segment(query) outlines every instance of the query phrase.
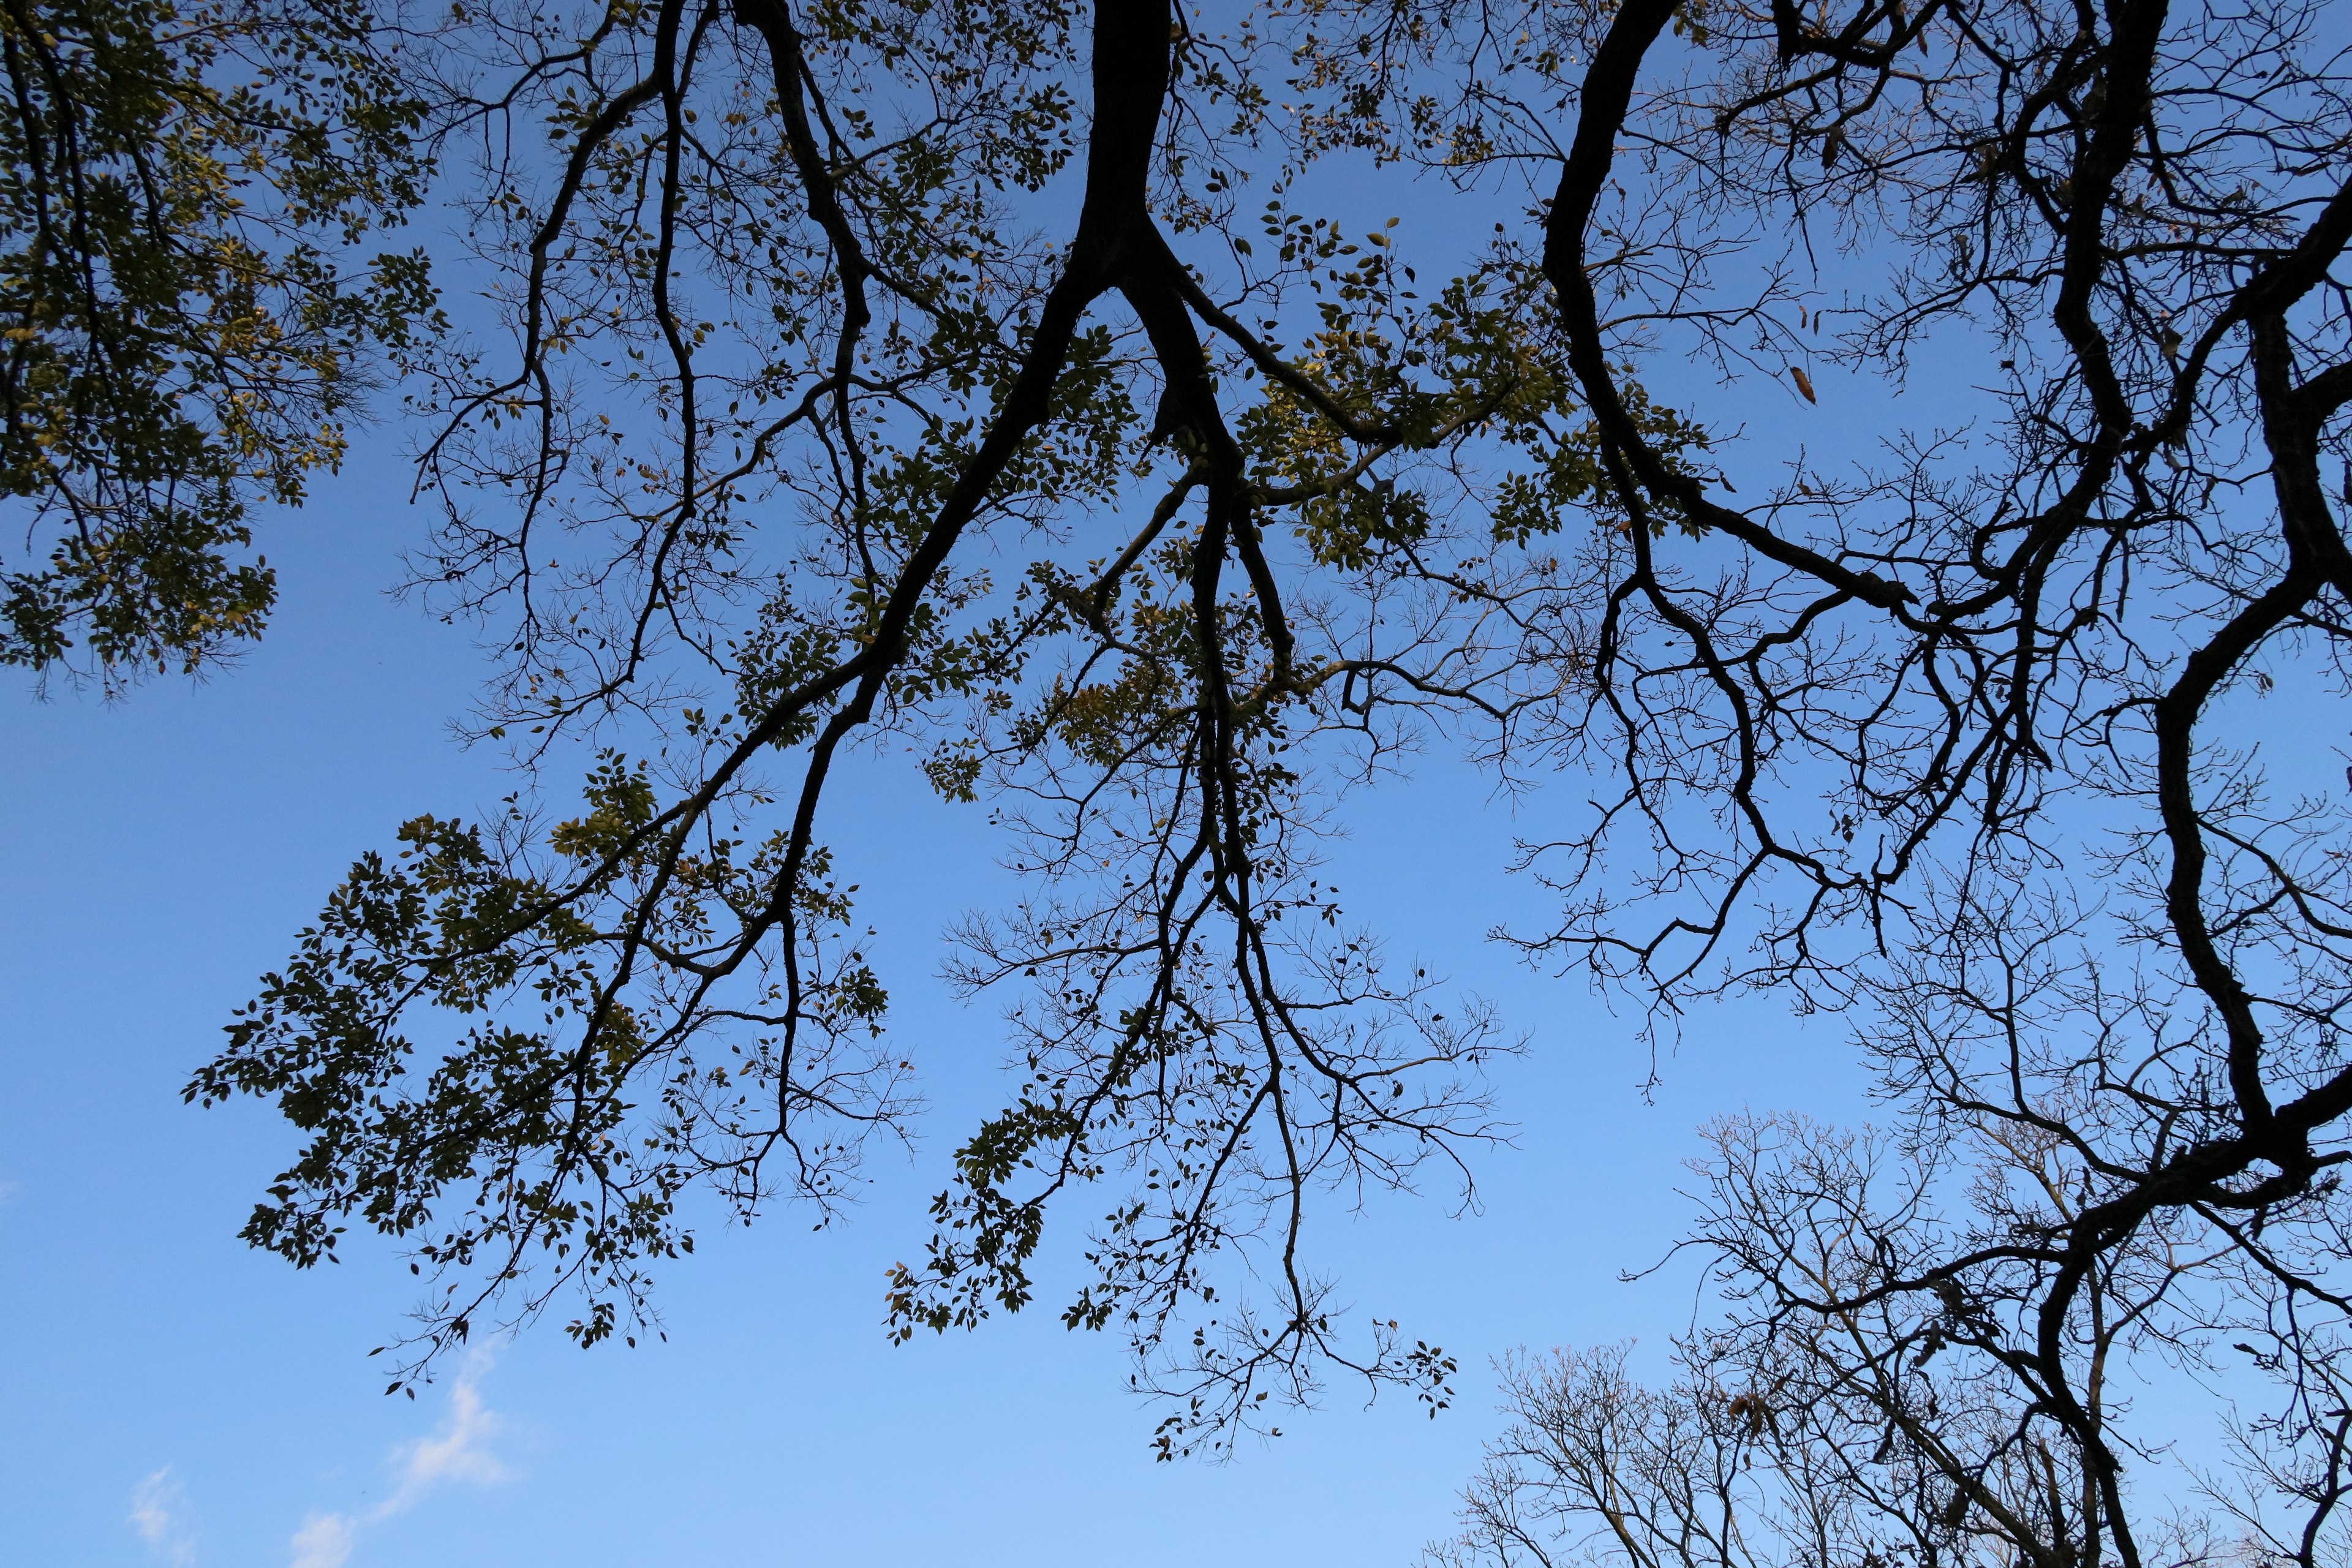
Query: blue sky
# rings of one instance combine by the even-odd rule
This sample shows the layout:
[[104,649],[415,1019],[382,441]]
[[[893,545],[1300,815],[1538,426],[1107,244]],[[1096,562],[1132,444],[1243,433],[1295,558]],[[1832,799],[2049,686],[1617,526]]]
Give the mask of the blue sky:
[[115,706],[69,692],[9,694],[0,771],[0,1244],[10,1262],[0,1395],[14,1416],[0,1442],[0,1561],[38,1564],[618,1564],[626,1563],[1129,1564],[1408,1562],[1449,1523],[1453,1497],[1494,1426],[1488,1358],[1517,1346],[1667,1336],[1694,1306],[1687,1272],[1627,1287],[1616,1271],[1653,1261],[1685,1217],[1673,1188],[1698,1122],[1719,1110],[1850,1103],[1835,1023],[1805,1033],[1770,1009],[1699,1018],[1653,1104],[1636,1091],[1646,1056],[1579,984],[1528,974],[1480,936],[1499,917],[1542,914],[1539,890],[1500,876],[1516,823],[1475,774],[1434,755],[1413,781],[1359,799],[1332,867],[1350,906],[1409,954],[1497,1002],[1534,1047],[1499,1079],[1520,1143],[1483,1162],[1485,1212],[1454,1220],[1442,1192],[1322,1216],[1320,1242],[1349,1300],[1462,1357],[1462,1403],[1437,1419],[1342,1388],[1229,1465],[1155,1465],[1146,1443],[1158,1413],[1126,1395],[1118,1343],[1063,1331],[1049,1311],[894,1350],[880,1329],[883,1270],[916,1250],[953,1140],[1000,1092],[995,1014],[949,999],[935,980],[942,926],[999,889],[980,811],[945,808],[885,764],[839,793],[833,831],[880,928],[898,1039],[913,1048],[933,1105],[919,1148],[876,1160],[866,1200],[845,1226],[814,1235],[788,1211],[750,1231],[706,1229],[700,1252],[663,1279],[668,1342],[581,1353],[551,1329],[486,1349],[414,1401],[386,1398],[366,1350],[399,1330],[408,1276],[390,1248],[362,1243],[344,1267],[301,1275],[236,1241],[242,1213],[292,1144],[267,1108],[185,1109],[176,1089],[353,856],[419,810],[471,811],[505,790],[494,759],[446,738],[476,670],[467,638],[383,593],[423,518],[400,504],[397,471],[356,467],[268,533],[285,602],[269,638],[238,668],[200,685],[159,680]]

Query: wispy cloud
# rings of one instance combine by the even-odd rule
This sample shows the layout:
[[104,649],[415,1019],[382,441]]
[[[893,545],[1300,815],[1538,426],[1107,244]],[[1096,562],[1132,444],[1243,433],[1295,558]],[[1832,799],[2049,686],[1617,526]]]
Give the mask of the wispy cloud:
[[486,1352],[475,1351],[453,1382],[448,1412],[436,1433],[396,1447],[391,1457],[397,1472],[392,1491],[373,1508],[352,1514],[322,1513],[310,1515],[291,1540],[291,1568],[342,1568],[353,1551],[361,1529],[409,1510],[446,1481],[491,1486],[509,1479],[512,1472],[487,1447],[500,1426],[499,1418],[482,1401],[478,1384],[490,1364]]
[[488,1358],[477,1352],[452,1384],[450,1412],[438,1433],[404,1446],[394,1453],[401,1468],[397,1488],[370,1515],[378,1520],[405,1510],[433,1488],[448,1479],[489,1486],[508,1479],[510,1472],[486,1447],[499,1426],[498,1417],[484,1406],[478,1386],[479,1376],[488,1370]]
[[186,1564],[194,1561],[194,1552],[184,1524],[175,1512],[182,1505],[183,1489],[168,1465],[145,1477],[133,1491],[129,1521],[152,1552],[173,1564]]
[[337,1513],[311,1515],[292,1538],[292,1568],[342,1568],[352,1550],[356,1533],[354,1521]]

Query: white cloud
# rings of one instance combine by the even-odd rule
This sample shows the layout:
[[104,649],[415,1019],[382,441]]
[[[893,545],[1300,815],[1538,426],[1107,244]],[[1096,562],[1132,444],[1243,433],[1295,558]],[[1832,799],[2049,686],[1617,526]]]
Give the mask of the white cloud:
[[394,1489],[380,1502],[362,1514],[320,1513],[309,1516],[291,1540],[292,1568],[341,1568],[352,1553],[362,1524],[377,1522],[409,1510],[446,1481],[490,1486],[510,1479],[511,1472],[486,1446],[500,1426],[499,1419],[482,1401],[478,1383],[490,1365],[488,1354],[477,1349],[453,1381],[448,1412],[436,1433],[396,1447],[390,1458],[397,1468]]
[[145,1477],[134,1490],[129,1521],[152,1551],[176,1565],[193,1562],[194,1553],[182,1522],[173,1516],[182,1500],[182,1489],[168,1465]]
[[338,1513],[310,1515],[292,1538],[292,1568],[342,1568],[352,1552],[357,1530],[352,1521]]
[[478,1485],[494,1485],[509,1478],[506,1468],[484,1446],[499,1428],[499,1418],[482,1405],[478,1380],[488,1363],[478,1352],[453,1383],[450,1413],[438,1433],[394,1450],[402,1468],[396,1489],[372,1511],[369,1518],[379,1520],[404,1510],[444,1480],[461,1480]]

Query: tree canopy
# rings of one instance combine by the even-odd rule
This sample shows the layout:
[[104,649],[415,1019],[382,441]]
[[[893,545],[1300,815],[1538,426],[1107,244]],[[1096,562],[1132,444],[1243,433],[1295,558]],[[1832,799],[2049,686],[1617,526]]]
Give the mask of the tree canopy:
[[[1635,1001],[1661,1030],[1734,989],[1851,1015],[1895,1115],[1892,1144],[1781,1121],[1726,1129],[1700,1236],[1736,1294],[1666,1415],[1609,1394],[1686,1472],[1674,1410],[1751,1449],[1799,1403],[1845,1489],[1784,1493],[1843,1508],[1899,1470],[1917,1552],[2139,1563],[2115,1360],[2252,1337],[2259,1484],[2305,1503],[2307,1563],[2341,1494],[2345,1127],[2346,804],[2326,740],[2266,729],[2262,692],[2338,693],[2351,574],[2326,470],[2345,466],[2352,116],[2322,6],[1958,0],[1507,5],[1298,0],[1244,11],[935,3],[509,5],[499,0],[405,30],[403,77],[490,312],[403,341],[425,489],[442,508],[416,591],[492,628],[500,660],[477,733],[514,747],[532,786],[482,821],[418,816],[356,865],[187,1092],[274,1097],[303,1141],[245,1235],[307,1267],[357,1224],[402,1242],[441,1285],[399,1379],[456,1341],[559,1303],[583,1343],[635,1331],[654,1264],[689,1249],[696,1187],[740,1208],[837,1202],[862,1148],[913,1110],[824,800],[846,751],[891,735],[943,796],[985,809],[1030,891],[961,931],[960,985],[1004,996],[1013,1066],[1006,1106],[961,1142],[929,1252],[890,1283],[901,1335],[1028,1306],[1048,1220],[1092,1188],[1116,1189],[1063,1321],[1122,1332],[1171,1405],[1161,1451],[1220,1444],[1338,1370],[1444,1402],[1453,1362],[1404,1327],[1347,1321],[1308,1251],[1317,1205],[1470,1163],[1499,1127],[1480,1068],[1516,1037],[1381,959],[1316,874],[1316,845],[1355,781],[1433,739],[1514,784],[1567,775],[1590,805],[1543,809],[1521,868],[1559,891],[1558,923],[1510,940]],[[1617,1521],[1613,1470],[1556,1506],[1605,1521],[1630,1563],[1673,1555]],[[1344,176],[1371,167],[1412,222],[1357,227]],[[1837,428],[1783,440],[1835,372]],[[1886,1561],[1892,1539],[1840,1525],[1840,1561]],[[1590,1359],[1558,1373],[1576,1404],[1617,1373]],[[577,786],[553,775],[575,741],[602,748]],[[1465,1550],[1530,1550],[1499,1526]],[[1507,1465],[1482,1496],[1530,1497]]]

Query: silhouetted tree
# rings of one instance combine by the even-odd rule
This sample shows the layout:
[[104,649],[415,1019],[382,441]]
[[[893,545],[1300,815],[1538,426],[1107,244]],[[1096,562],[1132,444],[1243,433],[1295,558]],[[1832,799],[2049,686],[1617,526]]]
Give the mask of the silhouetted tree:
[[[2051,1184],[1972,1221],[1901,1227],[1799,1289],[1797,1184],[1709,1223],[1778,1316],[1974,1344],[2026,1445],[2081,1467],[2074,1549],[2131,1554],[2090,1318],[2147,1299],[2326,1310],[2346,1068],[2343,797],[2309,768],[2273,793],[2245,700],[2282,679],[2334,693],[2351,574],[2321,465],[2343,461],[2351,117],[2320,7],[1921,4],[1558,6],[1302,4],[1238,10],[669,3],[635,9],[469,9],[436,35],[452,122],[479,126],[468,223],[509,334],[421,356],[424,474],[447,510],[420,583],[494,627],[506,661],[480,729],[542,763],[558,735],[605,737],[579,815],[409,823],[400,858],[365,858],[189,1093],[275,1095],[309,1140],[246,1234],[309,1265],[356,1218],[446,1277],[415,1351],[583,1290],[573,1334],[593,1342],[642,1310],[645,1263],[688,1245],[679,1196],[707,1180],[745,1211],[785,1194],[828,1205],[862,1142],[911,1109],[820,808],[844,747],[903,735],[944,795],[990,804],[1034,892],[964,931],[963,984],[1013,989],[1014,1098],[961,1147],[930,1252],[891,1286],[901,1333],[1024,1306],[1047,1212],[1076,1188],[1121,1184],[1066,1321],[1127,1331],[1152,1384],[1176,1396],[1167,1453],[1310,1392],[1324,1361],[1444,1400],[1450,1359],[1387,1328],[1348,1340],[1301,1248],[1317,1194],[1399,1184],[1494,1132],[1476,1068],[1504,1041],[1381,963],[1311,872],[1330,788],[1426,733],[1462,738],[1508,783],[1567,771],[1613,784],[1527,852],[1563,895],[1558,928],[1517,940],[1646,1000],[1654,1023],[1729,986],[1854,1010],[1907,1118],[1895,1179],[1927,1192],[1952,1164]],[[1413,176],[1415,226],[1496,232],[1453,278],[1422,283],[1398,240],[1304,207],[1339,157]],[[1849,457],[1738,436],[1760,390],[1811,403],[1831,369]],[[2211,1254],[2186,1297],[2137,1279],[2151,1247]],[[1960,1436],[1939,1486],[1994,1507]],[[1845,406],[1864,378],[1934,395]],[[1484,221],[1523,194],[1531,227]]]

